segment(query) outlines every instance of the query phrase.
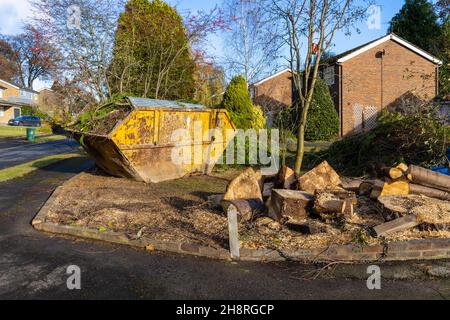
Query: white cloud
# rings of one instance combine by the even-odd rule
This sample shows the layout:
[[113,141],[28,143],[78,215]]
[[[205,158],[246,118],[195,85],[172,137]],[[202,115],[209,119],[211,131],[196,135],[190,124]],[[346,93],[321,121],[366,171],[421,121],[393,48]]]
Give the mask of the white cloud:
[[20,32],[23,25],[26,20],[29,19],[32,13],[31,10],[31,6],[28,0],[0,0],[0,33],[5,34],[16,34]]

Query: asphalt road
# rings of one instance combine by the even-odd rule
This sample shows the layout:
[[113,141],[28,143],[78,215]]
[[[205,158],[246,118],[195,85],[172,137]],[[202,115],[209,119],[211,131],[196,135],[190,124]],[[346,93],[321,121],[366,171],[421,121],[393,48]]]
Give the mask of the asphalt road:
[[78,150],[79,145],[75,140],[65,139],[33,144],[26,144],[14,139],[0,139],[0,170],[6,168],[28,162],[39,159],[46,156],[71,152]]
[[[289,263],[233,263],[179,255],[143,251],[127,247],[66,237],[58,237],[35,231],[30,225],[30,221],[56,187],[79,171],[89,168],[93,164],[85,158],[81,157],[68,160],[34,172],[26,177],[0,184],[0,299],[211,299],[442,299],[450,297],[450,279],[430,278],[423,271],[425,267],[449,268],[450,264],[445,262],[389,264],[380,264],[383,278],[381,290],[368,290],[366,284],[367,266],[334,265],[330,270],[323,270],[318,266]],[[66,284],[67,279],[66,268],[70,265],[78,265],[81,271],[81,290],[68,290]]]

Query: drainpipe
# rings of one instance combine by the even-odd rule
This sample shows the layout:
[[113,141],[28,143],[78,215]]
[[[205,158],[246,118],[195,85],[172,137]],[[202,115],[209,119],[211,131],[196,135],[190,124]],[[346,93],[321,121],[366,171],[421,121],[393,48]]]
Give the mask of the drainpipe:
[[338,64],[338,74],[339,82],[338,86],[339,98],[339,103],[340,123],[340,128],[341,134],[340,132],[341,139],[343,136],[343,123],[344,125],[343,116],[343,69],[341,64]]
[[377,57],[381,59],[381,82],[380,86],[381,90],[381,109],[383,109],[384,105],[384,59],[383,59],[386,53],[385,49],[384,49],[381,51],[377,52]]

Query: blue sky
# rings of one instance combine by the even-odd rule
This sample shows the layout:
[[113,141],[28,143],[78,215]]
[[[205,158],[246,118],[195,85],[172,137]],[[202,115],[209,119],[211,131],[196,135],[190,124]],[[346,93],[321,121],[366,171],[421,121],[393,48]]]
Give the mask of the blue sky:
[[[381,27],[379,30],[369,29],[365,21],[356,26],[362,31],[359,33],[353,32],[351,36],[347,36],[343,33],[336,34],[334,41],[334,47],[330,49],[332,52],[337,53],[343,52],[370,41],[380,37],[386,34],[388,28],[389,22],[396,13],[400,10],[404,3],[404,0],[379,0],[375,2],[381,9]],[[221,3],[221,0],[173,0],[169,3],[176,5],[179,10],[189,10],[193,11],[200,10],[207,10],[213,8]],[[219,55],[223,47],[220,34],[212,37],[210,42],[215,49],[210,53],[214,55]]]
[[[381,8],[381,28],[377,30],[375,29],[371,30],[367,27],[366,22],[362,22],[358,27],[362,31],[358,34],[354,32],[351,36],[347,36],[342,33],[336,35],[334,41],[334,47],[330,50],[335,53],[339,53],[375,39],[385,34],[390,20],[400,9],[405,1],[402,0],[378,0],[377,3]],[[0,33],[9,34],[14,34],[19,32],[24,21],[28,19],[31,14],[31,12],[28,0],[0,0]],[[198,10],[209,10],[220,4],[222,0],[168,0],[169,3],[176,6],[180,12],[189,10],[194,12]],[[208,50],[211,56],[218,56],[223,50],[222,34],[218,34],[210,37],[208,44]],[[38,88],[43,84],[37,84]]]

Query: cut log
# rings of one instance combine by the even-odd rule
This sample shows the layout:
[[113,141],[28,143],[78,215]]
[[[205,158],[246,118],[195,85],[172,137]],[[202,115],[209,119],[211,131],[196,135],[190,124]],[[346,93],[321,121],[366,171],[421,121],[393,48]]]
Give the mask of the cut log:
[[341,184],[342,188],[349,191],[358,192],[360,188],[360,186],[363,182],[363,180],[359,179],[347,179],[343,178]]
[[399,200],[399,196],[385,196],[379,197],[377,203],[380,210],[385,220],[388,221],[394,220],[409,214],[408,208],[404,206],[403,201]]
[[335,171],[328,163],[326,160],[319,165],[310,171],[301,176],[298,180],[298,189],[306,192],[313,193],[317,190],[329,189],[338,187],[342,183],[339,176]]
[[258,199],[262,201],[262,194],[260,186],[261,175],[257,173],[251,168],[247,168],[227,186],[227,190],[224,196],[224,200],[233,200],[254,199]]
[[399,180],[393,181],[392,180],[384,182],[380,180],[376,180],[373,188],[369,197],[374,200],[381,196],[394,195],[409,195],[409,182],[404,178]]
[[224,198],[224,194],[218,194],[214,195],[208,196],[208,207],[212,209],[220,208],[221,207],[221,203]]
[[370,195],[374,186],[372,183],[367,182],[363,182],[360,184],[359,191],[359,195],[364,196]]
[[370,194],[370,198],[374,200],[378,199],[380,196],[382,191],[379,189],[374,187],[371,192]]
[[346,201],[341,199],[337,196],[331,193],[325,192],[316,192],[314,204],[314,208],[315,212],[319,214],[322,218],[327,219],[331,219],[337,217],[343,216],[346,208]]
[[401,169],[397,168],[388,168],[388,170],[387,174],[390,178],[394,180],[402,178],[404,175],[403,171]]
[[410,194],[421,195],[422,195],[433,198],[450,201],[450,192],[446,192],[439,189],[435,189],[430,187],[420,185],[412,184],[412,183],[408,186],[410,186]]
[[345,201],[338,199],[329,199],[325,200],[319,198],[315,203],[314,207],[317,212],[324,213],[336,213],[340,215],[343,215],[346,205]]
[[408,215],[385,223],[384,223],[373,228],[377,237],[386,236],[398,232],[410,229],[415,227],[421,224],[417,220],[416,216],[412,215]]
[[450,176],[436,172],[417,166],[411,165],[408,170],[408,174],[411,174],[413,183],[428,186],[448,192],[450,191]]
[[224,207],[225,212],[229,212],[231,206],[233,210],[237,210],[238,214],[239,221],[249,221],[253,219],[257,216],[261,215],[264,208],[264,205],[262,201],[258,199],[254,199],[250,200],[225,200],[221,202],[223,209]]
[[275,184],[272,182],[268,182],[270,183],[264,183],[263,190],[263,197],[265,198],[270,197],[271,194]]
[[407,164],[403,163],[399,163],[395,168],[400,169],[402,172],[404,177],[410,181],[412,181],[412,175],[409,173],[408,172],[409,168]]
[[290,223],[286,224],[287,227],[292,230],[304,234],[321,234],[329,232],[330,228],[331,227],[327,224],[323,222],[315,220],[310,219],[301,223]]
[[410,190],[409,187],[409,182],[405,179],[402,179],[398,180],[389,182],[385,182],[381,191],[381,195],[379,196],[394,195],[408,195]]
[[357,203],[357,198],[355,192],[341,189],[325,189],[327,190],[320,191],[316,191],[316,194],[323,192],[330,193],[342,200],[350,200],[351,203],[356,205]]
[[286,166],[283,166],[278,173],[275,182],[275,188],[278,189],[291,189],[292,186],[296,183],[297,179],[297,177],[294,171],[290,168]]
[[395,168],[399,169],[405,174],[408,170],[408,165],[404,163],[399,163]]
[[272,191],[270,208],[269,211],[269,216],[275,220],[278,221],[288,220],[293,221],[301,221],[305,219],[308,215],[308,209],[312,207],[314,198],[314,195],[306,192],[289,190],[281,189],[273,189]]
[[382,190],[386,182],[382,180],[374,180],[373,183],[373,187],[377,189]]
[[419,195],[409,195],[405,196],[383,196],[378,199],[378,203],[385,219],[389,221],[403,216],[412,214],[416,216],[418,221],[422,223],[432,224],[441,226],[450,224],[450,202]]

